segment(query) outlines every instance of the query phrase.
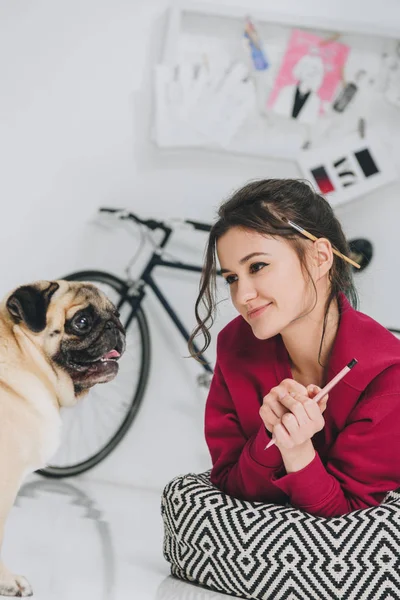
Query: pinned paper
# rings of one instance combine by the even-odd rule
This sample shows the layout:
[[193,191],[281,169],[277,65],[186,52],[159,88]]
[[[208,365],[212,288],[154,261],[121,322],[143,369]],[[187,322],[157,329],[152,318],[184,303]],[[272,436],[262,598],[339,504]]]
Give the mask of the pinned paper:
[[349,46],[337,42],[327,41],[320,37],[300,30],[293,30],[281,66],[268,102],[268,107],[278,114],[295,119],[300,122],[310,124],[315,123],[320,116],[324,114],[334,98],[337,89],[341,81],[343,70],[349,51]]
[[397,179],[397,169],[388,151],[376,135],[370,132],[368,137],[362,138],[356,134],[348,136],[339,141],[319,147],[314,150],[307,150],[300,153],[298,157],[298,162],[303,174],[326,199],[334,206],[341,204],[367,193]]

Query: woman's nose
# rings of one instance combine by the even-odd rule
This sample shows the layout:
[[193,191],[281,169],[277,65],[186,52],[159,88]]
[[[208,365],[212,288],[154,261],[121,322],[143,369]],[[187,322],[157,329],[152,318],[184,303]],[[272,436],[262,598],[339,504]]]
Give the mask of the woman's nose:
[[257,297],[257,291],[251,281],[239,281],[236,299],[240,304],[245,305],[249,302]]

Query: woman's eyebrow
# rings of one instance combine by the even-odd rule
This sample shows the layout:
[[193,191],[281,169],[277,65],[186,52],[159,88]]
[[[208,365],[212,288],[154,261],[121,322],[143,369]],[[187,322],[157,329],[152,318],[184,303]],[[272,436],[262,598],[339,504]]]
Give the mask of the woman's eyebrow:
[[[262,252],[254,252],[248,255],[239,260],[240,265],[245,263],[252,258],[256,256],[271,256],[271,254],[270,253]],[[232,272],[232,270],[228,269],[222,268],[220,273],[225,273]]]

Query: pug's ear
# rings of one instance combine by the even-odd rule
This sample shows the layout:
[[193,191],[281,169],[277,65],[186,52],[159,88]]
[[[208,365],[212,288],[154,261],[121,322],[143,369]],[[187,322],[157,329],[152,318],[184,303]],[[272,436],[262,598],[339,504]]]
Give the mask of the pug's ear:
[[58,283],[52,282],[47,289],[42,290],[32,285],[19,287],[8,299],[6,305],[9,312],[16,323],[23,322],[35,333],[43,331],[46,326],[46,316],[48,307],[52,296],[59,287]]

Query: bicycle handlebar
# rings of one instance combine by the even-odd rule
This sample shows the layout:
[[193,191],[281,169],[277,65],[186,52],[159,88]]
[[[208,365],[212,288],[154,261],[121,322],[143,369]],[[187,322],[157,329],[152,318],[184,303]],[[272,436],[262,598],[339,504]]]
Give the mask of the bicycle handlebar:
[[[138,223],[147,227],[152,230],[161,229],[164,231],[170,230],[171,228],[168,224],[162,221],[158,221],[153,219],[143,220],[133,213],[129,212],[124,209],[101,207],[98,212],[111,213],[111,214],[120,213],[117,218],[132,220]],[[190,225],[195,229],[209,232],[211,229],[211,225],[196,221],[192,220],[181,220],[182,223]]]
[[134,214],[129,212],[124,209],[109,208],[103,207],[99,209],[99,212],[114,213],[120,213],[119,216],[120,219],[124,219],[133,220],[137,223],[147,226],[149,229],[154,230],[159,228],[166,229],[163,223],[159,221],[151,220],[153,219],[147,220],[143,220],[138,217]]
[[211,231],[211,225],[196,221],[192,220],[185,220],[184,222],[193,226],[195,229],[203,231],[207,231],[207,232]]

